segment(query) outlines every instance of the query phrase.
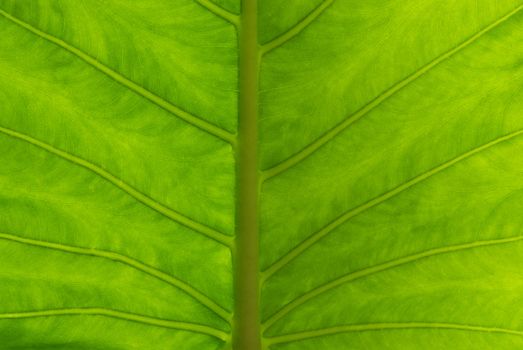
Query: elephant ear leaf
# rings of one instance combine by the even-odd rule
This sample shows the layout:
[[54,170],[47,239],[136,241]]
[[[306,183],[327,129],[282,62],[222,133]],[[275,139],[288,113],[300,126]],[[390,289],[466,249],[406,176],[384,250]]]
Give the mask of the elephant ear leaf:
[[[523,318],[521,313],[523,230],[523,194],[522,190],[523,148],[523,4],[519,1],[334,1],[319,2],[293,27],[287,21],[296,7],[279,5],[284,14],[274,17],[271,11],[278,1],[261,1],[261,36],[266,37],[260,80],[260,118],[263,176],[261,220],[262,316],[265,342],[277,350],[330,349],[513,349],[523,346]],[[289,28],[283,35],[276,32],[282,27]]]
[[234,161],[231,149],[237,122],[237,56],[235,28],[212,7],[193,1],[41,1],[27,2],[2,0],[0,6],[0,243],[0,342],[5,349],[216,349],[229,339],[233,303],[230,247],[234,231]]
[[136,1],[0,0],[0,340],[4,348],[73,349],[289,350],[316,349],[513,349],[523,347],[523,317],[521,313],[523,228],[523,156],[523,5],[520,0],[404,1],[308,0],[140,0]]

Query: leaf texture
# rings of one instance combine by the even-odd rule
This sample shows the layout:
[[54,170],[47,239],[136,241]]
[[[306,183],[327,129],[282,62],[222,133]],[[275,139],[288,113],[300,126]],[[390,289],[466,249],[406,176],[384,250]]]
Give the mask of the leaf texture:
[[335,1],[298,34],[266,54],[261,68],[261,161],[265,170],[261,218],[263,302],[263,325],[273,349],[438,349],[447,348],[514,349],[521,346],[521,316],[517,310],[522,222],[516,214],[521,208],[521,157],[523,120],[521,116],[522,3],[517,1],[498,2],[476,1],[448,2],[424,1],[388,2]]
[[[523,8],[522,0],[403,1],[299,0],[142,0],[134,1],[0,0],[0,341],[2,349],[232,349],[236,350],[373,349],[517,349],[523,347],[522,281],[523,211]],[[254,325],[241,326],[244,301],[255,306]],[[252,187],[244,186],[246,163],[254,164]],[[254,294],[242,295],[241,281],[253,282]],[[247,346],[240,346],[243,330],[254,332]],[[241,254],[246,241],[258,254]],[[249,106],[256,108],[252,115],[245,116]],[[245,221],[253,232],[243,232]]]

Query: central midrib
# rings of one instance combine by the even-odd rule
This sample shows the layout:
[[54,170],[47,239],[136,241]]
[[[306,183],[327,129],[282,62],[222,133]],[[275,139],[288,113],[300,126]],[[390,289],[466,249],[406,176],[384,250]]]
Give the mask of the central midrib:
[[258,44],[257,31],[257,0],[242,0],[240,20],[238,28],[239,58],[239,102],[238,141],[235,146],[237,185],[235,246],[233,250],[233,262],[235,269],[235,301],[233,327],[233,350],[261,350],[260,318],[259,305],[259,240],[258,217],[259,173],[257,150],[258,136],[257,120],[258,110],[258,76],[261,51]]

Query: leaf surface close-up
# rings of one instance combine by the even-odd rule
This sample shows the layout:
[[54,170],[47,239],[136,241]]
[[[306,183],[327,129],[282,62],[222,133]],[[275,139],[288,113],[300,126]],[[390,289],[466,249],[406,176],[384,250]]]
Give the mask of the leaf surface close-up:
[[0,0],[0,349],[161,350],[434,350],[445,349],[514,350],[523,348],[523,4],[522,0],[132,0]]

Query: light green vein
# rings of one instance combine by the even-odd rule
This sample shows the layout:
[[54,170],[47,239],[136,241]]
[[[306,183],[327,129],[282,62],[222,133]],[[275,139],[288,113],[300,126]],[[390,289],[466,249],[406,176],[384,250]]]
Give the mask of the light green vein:
[[385,101],[402,89],[418,79],[441,63],[467,47],[479,39],[484,35],[508,20],[523,9],[523,4],[512,11],[483,29],[456,47],[446,52],[418,70],[403,80],[399,82],[384,92],[362,108],[328,131],[304,148],[280,163],[263,171],[262,176],[263,182],[289,169],[302,161],[333,139],[351,125],[369,113]]
[[269,346],[276,344],[294,342],[307,339],[344,333],[355,332],[390,330],[413,329],[435,329],[452,330],[474,332],[504,334],[523,337],[523,331],[494,327],[477,326],[473,325],[449,323],[425,322],[403,322],[401,323],[381,323],[359,324],[340,326],[322,329],[307,331],[268,338],[266,338],[266,344]]
[[507,238],[499,239],[477,241],[468,243],[443,247],[431,249],[415,254],[396,259],[391,261],[373,266],[351,273],[345,275],[341,277],[316,288],[304,294],[290,302],[266,320],[263,325],[264,329],[267,329],[280,319],[290,312],[312,299],[320,295],[346,283],[365,277],[390,269],[431,257],[475,248],[504,244],[515,242],[523,240],[523,236],[516,236]]
[[468,158],[496,145],[510,140],[522,134],[523,130],[517,130],[473,149],[450,160],[428,171],[423,173],[385,193],[355,208],[348,211],[329,223],[321,229],[304,240],[284,255],[278,261],[268,268],[262,273],[262,280],[265,281],[271,276],[325,236],[344,223],[348,220],[368,210],[405,191],[423,181]]
[[267,53],[291,40],[298,35],[309,25],[317,18],[330,6],[331,6],[334,0],[325,0],[304,18],[294,26],[285,33],[270,41],[260,46],[261,53],[262,55]]
[[56,148],[50,145],[25,134],[6,128],[0,126],[0,132],[12,137],[26,142],[32,145],[45,150],[70,162],[87,169],[111,183],[140,202],[170,219],[196,231],[228,247],[232,246],[232,237],[224,234],[206,226],[178,213],[139,191],[107,171],[92,163],[69,153]]
[[227,21],[236,26],[239,26],[240,20],[239,16],[226,10],[209,0],[195,0],[196,2],[217,16]]
[[70,44],[60,39],[42,31],[4,11],[0,8],[0,14],[4,17],[17,25],[46,40],[64,49],[82,60],[99,71],[158,106],[192,125],[235,146],[236,140],[235,135],[219,127],[204,120],[194,116],[178,107],[175,106],[164,99],[132,81]]
[[190,323],[162,319],[104,308],[66,308],[60,309],[23,312],[0,313],[0,320],[13,319],[24,319],[63,316],[104,316],[147,325],[152,326],[175,329],[180,330],[204,334],[226,341],[229,339],[229,334],[214,328],[202,325]]
[[169,284],[181,290],[196,300],[226,321],[230,323],[231,314],[208,297],[190,285],[166,273],[127,256],[113,252],[89,248],[83,248],[63,244],[31,239],[4,233],[0,233],[0,239],[15,242],[22,244],[38,247],[55,250],[68,253],[83,255],[107,259],[124,264]]

